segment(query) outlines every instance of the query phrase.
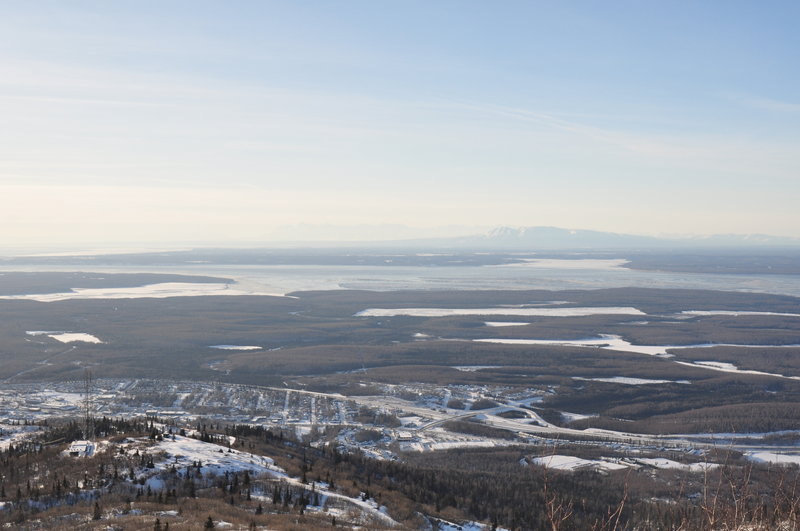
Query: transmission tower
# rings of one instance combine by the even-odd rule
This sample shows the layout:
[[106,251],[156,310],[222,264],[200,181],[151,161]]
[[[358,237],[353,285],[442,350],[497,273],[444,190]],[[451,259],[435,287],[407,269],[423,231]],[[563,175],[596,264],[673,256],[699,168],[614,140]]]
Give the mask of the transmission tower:
[[90,441],[94,440],[94,417],[93,412],[92,385],[93,381],[91,372],[87,367],[84,372],[84,397],[83,401],[84,417],[83,435],[85,440]]

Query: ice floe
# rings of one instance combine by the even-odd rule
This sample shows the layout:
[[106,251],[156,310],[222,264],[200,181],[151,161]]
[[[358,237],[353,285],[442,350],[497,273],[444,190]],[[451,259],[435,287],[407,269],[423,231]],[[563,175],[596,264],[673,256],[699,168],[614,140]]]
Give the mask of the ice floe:
[[210,345],[209,348],[217,349],[222,350],[235,350],[242,351],[257,350],[261,350],[262,348],[261,346],[241,345],[219,344],[221,345]]

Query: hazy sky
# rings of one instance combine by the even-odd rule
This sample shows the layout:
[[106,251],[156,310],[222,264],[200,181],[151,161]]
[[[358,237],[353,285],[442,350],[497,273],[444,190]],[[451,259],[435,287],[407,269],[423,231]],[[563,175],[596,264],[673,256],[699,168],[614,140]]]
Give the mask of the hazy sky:
[[509,1],[252,1],[0,1],[0,232],[1,244],[260,241],[290,235],[279,227],[301,224],[347,226],[348,237],[361,225],[382,225],[387,236],[408,236],[411,228],[546,225],[648,234],[758,232],[800,237],[800,2],[674,1],[513,2]]

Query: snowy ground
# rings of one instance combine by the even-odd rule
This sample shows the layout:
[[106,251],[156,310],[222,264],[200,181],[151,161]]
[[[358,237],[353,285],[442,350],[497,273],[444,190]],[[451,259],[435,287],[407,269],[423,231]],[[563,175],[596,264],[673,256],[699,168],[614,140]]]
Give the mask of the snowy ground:
[[[183,436],[165,436],[164,440],[154,443],[148,439],[135,439],[126,441],[120,445],[128,451],[143,451],[154,457],[154,469],[141,475],[147,485],[154,489],[159,489],[163,486],[159,475],[172,467],[185,468],[199,462],[204,475],[223,475],[227,473],[240,473],[246,471],[254,477],[268,476],[298,487],[311,488],[298,479],[289,477],[283,469],[275,465],[274,459]],[[317,491],[323,500],[335,500],[347,505],[352,506],[371,518],[379,520],[383,525],[394,526],[400,525],[388,515],[386,508],[381,506],[371,499],[352,498],[331,490],[324,484],[315,484]],[[231,443],[235,445],[235,439],[231,438]]]
[[764,451],[757,451],[755,452],[749,452],[745,454],[746,458],[754,462],[778,464],[783,465],[800,465],[800,455],[786,454]]
[[[204,472],[214,471],[217,475],[227,473],[247,471],[255,476],[264,474],[274,477],[286,477],[285,472],[274,464],[273,459],[205,442],[189,437],[175,435],[174,439],[170,436],[146,449],[149,454],[164,454],[164,458],[156,463],[156,470],[166,470],[174,464],[178,468],[189,466],[196,462],[202,462],[202,468]],[[132,448],[140,447],[147,444],[148,440],[135,440],[128,445]]]
[[716,468],[720,465],[713,463],[691,463],[687,464],[664,458],[637,458],[634,460],[638,463],[660,469],[670,469],[683,470],[693,472],[701,472],[715,468]]
[[549,469],[565,471],[573,471],[586,468],[590,468],[604,470],[608,471],[621,470],[629,467],[631,465],[613,460],[591,460],[583,459],[578,457],[562,455],[550,455],[548,456],[538,457],[531,459],[532,463]]
[[40,428],[37,426],[32,426],[0,424],[0,450],[4,450],[8,449],[9,445],[16,445],[33,437],[40,432]]

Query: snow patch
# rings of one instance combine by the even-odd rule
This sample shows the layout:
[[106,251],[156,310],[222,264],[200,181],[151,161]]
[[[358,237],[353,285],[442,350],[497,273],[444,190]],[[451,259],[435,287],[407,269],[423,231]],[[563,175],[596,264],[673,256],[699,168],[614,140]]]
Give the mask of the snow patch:
[[772,452],[762,451],[758,451],[754,452],[749,452],[745,454],[747,459],[755,462],[779,464],[782,465],[800,465],[800,455],[781,454]]
[[717,310],[701,311],[694,310],[690,311],[682,311],[680,315],[697,316],[777,316],[800,317],[800,313],[769,312],[765,311],[737,311]]
[[590,468],[612,471],[624,469],[630,466],[624,463],[602,459],[600,460],[589,460],[573,456],[557,455],[550,455],[541,457],[533,458],[531,462],[549,469],[567,471],[573,471],[581,469]]
[[518,307],[496,307],[492,308],[370,308],[358,312],[353,316],[362,317],[387,317],[402,316],[425,317],[470,316],[499,315],[523,316],[562,317],[576,317],[598,315],[647,315],[642,311],[632,307],[570,307],[566,308]]
[[203,471],[207,472],[211,470],[219,474],[248,471],[252,474],[266,474],[276,477],[285,477],[286,473],[280,468],[274,465],[274,461],[270,458],[240,451],[182,436],[175,435],[173,441],[172,436],[165,436],[163,441],[158,442],[150,448],[149,453],[155,453],[164,452],[168,458],[156,464],[157,469],[163,470],[172,465],[181,466],[188,466],[195,462],[201,462]]
[[626,385],[637,385],[660,384],[670,383],[689,384],[690,382],[686,380],[677,380],[679,381],[671,380],[649,379],[641,378],[621,377],[600,378],[593,378],[573,377],[574,380],[591,381],[609,383],[614,383]]
[[171,282],[153,284],[142,286],[121,288],[117,287],[103,288],[75,288],[68,292],[44,294],[0,295],[0,299],[15,300],[31,300],[41,302],[54,302],[75,299],[117,299],[140,298],[157,298],[203,296],[237,296],[248,295],[271,296],[285,296],[281,294],[259,292],[250,290],[239,289],[230,284],[220,283],[193,283]]
[[678,361],[675,363],[691,367],[708,369],[722,372],[768,376],[787,379],[800,380],[800,377],[796,376],[789,376],[773,373],[763,372],[763,371],[739,369],[736,365],[725,362],[708,361],[686,362]]
[[637,353],[660,356],[669,356],[667,349],[676,347],[666,346],[658,346],[634,345],[627,341],[616,335],[602,335],[598,338],[574,339],[557,340],[535,339],[506,339],[498,338],[476,339],[472,341],[491,343],[517,345],[545,345],[602,348],[603,349]]
[[85,333],[58,333],[56,334],[48,334],[49,337],[63,343],[82,342],[98,344],[104,343],[98,337]]
[[598,414],[581,414],[566,412],[560,412],[561,416],[564,421],[568,422],[572,422],[591,418],[595,418],[599,416]]
[[669,469],[684,470],[692,472],[702,472],[719,467],[719,465],[714,463],[694,463],[686,464],[664,458],[638,458],[634,461],[638,463],[660,469]]
[[540,339],[509,339],[497,338],[475,339],[471,341],[504,344],[529,345],[549,345],[583,347],[592,347],[625,352],[631,352],[664,357],[672,357],[668,350],[722,347],[761,348],[799,348],[800,344],[778,345],[755,345],[743,344],[711,343],[687,345],[635,345],[617,335],[604,334],[597,338],[552,340]]

